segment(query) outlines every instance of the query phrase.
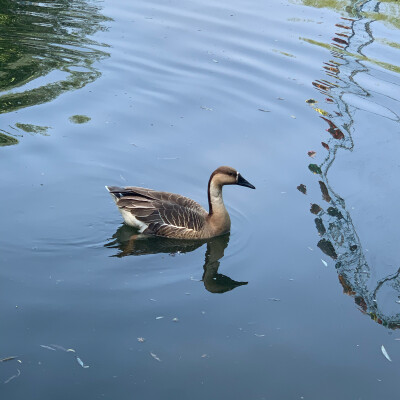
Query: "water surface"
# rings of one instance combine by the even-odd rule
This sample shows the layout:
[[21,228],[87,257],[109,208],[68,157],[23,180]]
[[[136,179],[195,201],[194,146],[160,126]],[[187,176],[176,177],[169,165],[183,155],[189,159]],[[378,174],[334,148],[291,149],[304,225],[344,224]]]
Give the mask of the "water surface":
[[[397,394],[400,353],[397,330],[400,325],[400,291],[398,241],[399,111],[399,5],[395,2],[260,2],[154,1],[138,2],[77,0],[73,1],[5,2],[0,8],[2,32],[0,80],[2,200],[0,233],[2,298],[1,358],[17,357],[0,363],[0,390],[8,400],[35,397],[42,399],[98,398],[287,399],[374,399]],[[258,189],[228,186],[223,193],[232,221],[231,234],[207,242],[131,241],[134,231],[122,224],[120,215],[103,185],[135,185],[180,193],[207,205],[206,187],[210,173],[219,165],[232,165]],[[383,356],[382,345],[392,361]]]

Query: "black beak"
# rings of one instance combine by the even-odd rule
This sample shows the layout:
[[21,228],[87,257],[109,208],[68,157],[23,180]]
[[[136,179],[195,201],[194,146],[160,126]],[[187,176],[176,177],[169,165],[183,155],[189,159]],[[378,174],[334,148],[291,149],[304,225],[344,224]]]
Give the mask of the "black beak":
[[240,172],[238,175],[237,181],[237,185],[239,185],[251,188],[251,189],[255,189],[255,186],[254,186],[241,176]]

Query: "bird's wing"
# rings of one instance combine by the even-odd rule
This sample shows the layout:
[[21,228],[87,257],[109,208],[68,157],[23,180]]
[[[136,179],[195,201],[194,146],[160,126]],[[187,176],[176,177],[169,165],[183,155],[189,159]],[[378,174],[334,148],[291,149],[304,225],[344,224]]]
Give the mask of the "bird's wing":
[[200,231],[204,225],[207,212],[196,202],[186,197],[176,194],[164,192],[160,192],[149,189],[134,187],[119,188],[117,187],[109,187],[108,190],[117,198],[116,203],[119,208],[128,211],[140,221],[148,225],[144,233],[155,234],[165,236],[174,236],[179,232],[179,236],[184,235],[184,231],[191,231],[191,233]]

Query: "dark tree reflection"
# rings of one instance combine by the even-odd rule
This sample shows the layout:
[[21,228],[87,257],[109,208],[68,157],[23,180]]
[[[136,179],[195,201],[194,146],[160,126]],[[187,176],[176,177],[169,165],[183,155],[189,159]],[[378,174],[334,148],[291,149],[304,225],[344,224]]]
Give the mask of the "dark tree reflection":
[[[104,49],[106,45],[98,43],[91,38],[97,31],[106,29],[105,23],[111,20],[101,14],[100,3],[92,0],[43,0],[39,1],[1,0],[0,5],[0,114],[6,113],[51,101],[64,92],[81,88],[101,76],[94,63],[109,55]],[[8,136],[19,136],[11,132],[2,131],[0,135],[0,146],[18,143],[17,139]]]
[[[366,260],[362,246],[343,198],[335,192],[329,182],[329,170],[340,151],[353,151],[354,114],[357,108],[346,103],[346,95],[350,94],[365,98],[371,95],[355,80],[358,73],[368,72],[368,67],[362,62],[366,58],[362,51],[375,41],[370,27],[373,21],[363,16],[363,8],[374,6],[375,11],[379,13],[379,2],[366,1],[362,2],[352,1],[347,10],[350,14],[349,18],[342,17],[335,27],[335,36],[331,45],[324,46],[330,48],[331,59],[322,65],[328,78],[316,80],[311,84],[325,97],[327,103],[336,106],[336,110],[330,113],[320,108],[314,100],[307,101],[326,123],[326,129],[330,136],[322,145],[327,151],[326,159],[320,164],[310,164],[309,169],[318,175],[319,186],[322,194],[323,204],[312,204],[310,211],[316,215],[315,224],[320,238],[318,246],[322,252],[334,261],[344,293],[353,297],[359,309],[377,322],[395,330],[400,327],[399,301],[400,297],[400,270],[379,279],[379,266],[370,266]],[[399,116],[393,112],[393,118],[399,122]]]
[[206,240],[191,240],[173,239],[139,235],[131,228],[125,225],[121,225],[105,247],[117,249],[117,253],[113,257],[137,256],[151,254],[166,253],[172,255],[179,253],[185,253],[193,251],[206,244],[206,249],[202,280],[206,289],[212,293],[224,293],[233,289],[239,286],[246,285],[248,282],[241,282],[233,280],[227,276],[218,273],[220,262],[228,245],[230,235],[227,234]]

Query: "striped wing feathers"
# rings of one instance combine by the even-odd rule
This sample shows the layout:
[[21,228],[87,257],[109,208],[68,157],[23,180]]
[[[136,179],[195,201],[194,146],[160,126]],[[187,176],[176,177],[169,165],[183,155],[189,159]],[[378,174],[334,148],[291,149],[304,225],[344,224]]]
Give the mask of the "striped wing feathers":
[[119,188],[111,187],[108,189],[118,198],[117,203],[118,207],[130,212],[140,221],[148,225],[148,228],[143,232],[166,236],[182,236],[186,237],[191,233],[199,232],[203,228],[207,212],[196,202],[186,197],[171,193],[153,191],[155,190],[133,187]]

